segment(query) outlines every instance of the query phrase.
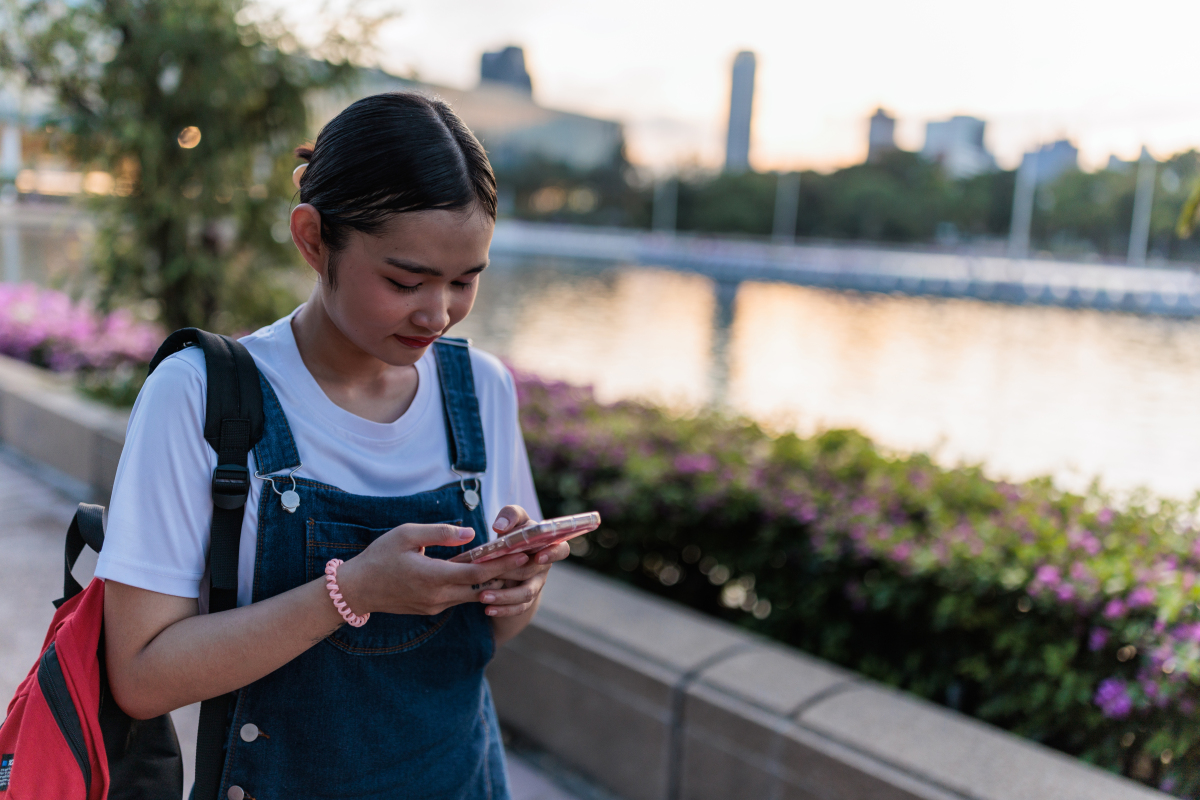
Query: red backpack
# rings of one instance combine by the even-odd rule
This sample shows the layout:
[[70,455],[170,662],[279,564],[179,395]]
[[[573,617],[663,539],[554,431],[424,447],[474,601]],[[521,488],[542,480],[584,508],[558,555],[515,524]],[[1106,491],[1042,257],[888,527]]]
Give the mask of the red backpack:
[[[0,732],[0,800],[180,800],[183,792],[183,766],[178,740],[170,715],[136,721],[121,711],[110,690],[105,669],[103,631],[104,581],[94,578],[85,590],[70,573],[85,544],[100,553],[104,537],[102,506],[80,503],[66,537],[64,589],[38,659],[10,702]],[[244,502],[249,489],[248,452],[261,436],[263,415],[257,369],[247,350],[233,339],[186,328],[169,336],[150,365],[151,371],[167,356],[193,343],[204,348],[208,375],[205,437],[219,454],[213,478],[214,513],[210,549],[210,611],[228,610],[236,605],[237,553]],[[202,703],[196,762],[196,800],[214,800],[224,760],[223,749],[230,694]]]

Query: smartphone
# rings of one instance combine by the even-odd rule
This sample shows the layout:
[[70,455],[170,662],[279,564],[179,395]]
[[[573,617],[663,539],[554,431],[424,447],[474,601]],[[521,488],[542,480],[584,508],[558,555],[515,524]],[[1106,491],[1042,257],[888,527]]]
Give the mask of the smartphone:
[[455,556],[450,561],[464,563],[476,563],[489,561],[507,555],[541,549],[576,537],[597,529],[600,523],[599,512],[588,512],[540,521],[530,521],[519,528],[490,542]]

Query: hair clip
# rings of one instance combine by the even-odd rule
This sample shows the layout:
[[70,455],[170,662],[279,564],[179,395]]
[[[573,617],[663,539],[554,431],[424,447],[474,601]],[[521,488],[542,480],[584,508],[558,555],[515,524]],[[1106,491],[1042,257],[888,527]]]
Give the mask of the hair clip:
[[301,164],[295,168],[292,174],[292,179],[293,183],[297,189],[301,189],[300,184],[302,176],[307,168],[308,164]]

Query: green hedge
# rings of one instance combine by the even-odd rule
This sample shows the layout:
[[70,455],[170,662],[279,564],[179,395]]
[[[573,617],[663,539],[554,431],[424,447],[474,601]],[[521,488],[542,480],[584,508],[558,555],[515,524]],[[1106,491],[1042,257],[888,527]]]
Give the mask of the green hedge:
[[547,515],[599,509],[605,526],[573,549],[583,564],[1185,798],[1200,794],[1200,722],[1193,716],[1200,698],[1200,546],[1195,537],[1195,505],[1141,498],[1115,509],[1097,489],[1083,497],[1058,490],[1046,479],[1015,485],[986,478],[978,468],[944,469],[922,456],[891,457],[855,431],[831,431],[811,439],[768,435],[752,423],[709,414],[681,419],[639,403],[598,404],[589,390],[518,375],[522,420],[538,491]]

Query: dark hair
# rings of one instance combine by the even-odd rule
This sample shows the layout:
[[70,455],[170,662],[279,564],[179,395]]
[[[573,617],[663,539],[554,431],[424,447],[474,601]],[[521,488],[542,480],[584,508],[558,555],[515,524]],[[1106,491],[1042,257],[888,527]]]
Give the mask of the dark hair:
[[[482,145],[445,102],[412,92],[392,92],[365,97],[349,106],[323,127],[314,145],[296,148],[295,155],[310,162],[300,178],[300,202],[312,204],[320,212],[322,240],[334,255],[344,248],[349,229],[375,235],[393,214],[434,209],[481,210],[494,220],[497,212],[496,180]],[[334,262],[330,260],[329,285],[334,286]]]

